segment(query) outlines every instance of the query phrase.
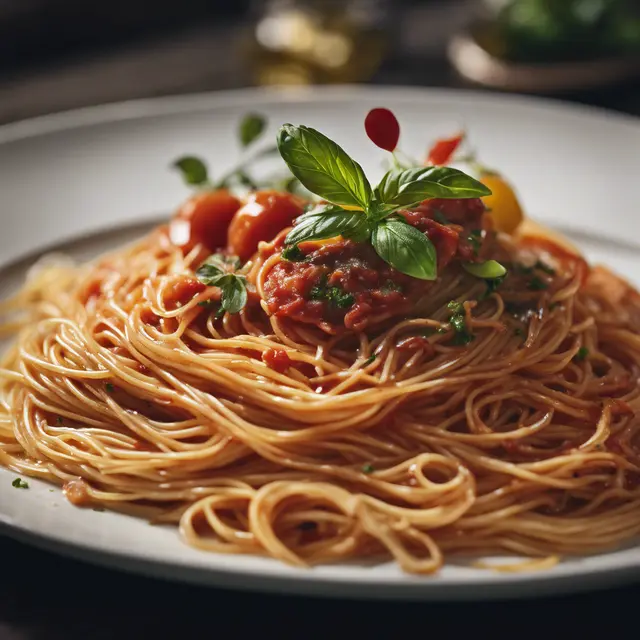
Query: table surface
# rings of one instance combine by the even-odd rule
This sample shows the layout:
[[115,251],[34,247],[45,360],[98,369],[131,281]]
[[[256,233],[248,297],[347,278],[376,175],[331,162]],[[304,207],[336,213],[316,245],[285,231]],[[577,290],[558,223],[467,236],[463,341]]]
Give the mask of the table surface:
[[220,630],[237,638],[288,638],[326,637],[339,631],[350,631],[349,636],[359,640],[379,638],[395,639],[412,632],[426,639],[434,631],[445,630],[448,638],[459,638],[464,633],[490,632],[492,636],[520,634],[523,629],[544,632],[553,640],[561,627],[575,636],[589,627],[606,624],[609,631],[620,624],[630,630],[637,619],[637,604],[640,600],[640,587],[613,590],[576,596],[489,603],[391,603],[307,598],[230,591],[170,583],[95,567],[38,550],[9,539],[0,538],[3,578],[0,593],[0,640],[89,640],[143,638],[220,638]]
[[[0,536],[0,554],[3,577],[0,589],[0,640],[98,640],[116,638],[185,638],[209,636],[217,639],[221,630],[241,638],[313,637],[346,631],[355,638],[399,638],[401,633],[419,632],[424,638],[434,630],[445,630],[450,638],[485,630],[493,635],[539,630],[554,638],[561,624],[577,632],[590,627],[624,625],[628,628],[637,619],[636,608],[640,598],[640,586],[578,596],[499,603],[434,604],[414,603],[375,603],[267,595],[188,586],[116,572],[63,558]],[[225,66],[202,65],[202,60],[211,60],[235,38],[234,31],[200,28],[178,35],[170,41],[139,46],[0,82],[0,123],[74,107],[132,98],[244,86],[247,77],[230,56]],[[376,83],[434,86],[461,86],[434,45],[427,64],[419,58],[389,60],[375,78]],[[640,88],[638,84],[567,98],[640,116]],[[418,21],[413,19],[416,46],[422,46],[424,35]],[[428,16],[431,25],[440,25],[448,16]]]

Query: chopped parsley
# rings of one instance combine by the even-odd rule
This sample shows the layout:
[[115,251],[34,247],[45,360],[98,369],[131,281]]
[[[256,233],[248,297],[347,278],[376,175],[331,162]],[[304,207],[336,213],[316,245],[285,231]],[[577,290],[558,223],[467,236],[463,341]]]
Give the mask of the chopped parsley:
[[485,299],[492,295],[503,283],[506,277],[507,276],[503,276],[503,277],[491,279],[485,279],[485,283],[487,288],[483,296]]
[[466,323],[466,315],[463,303],[452,301],[448,304],[448,309],[452,312],[449,319],[449,323],[455,334],[454,340],[454,344],[459,345],[465,345],[470,343],[475,338],[469,330]]
[[18,477],[19,478],[16,478],[12,481],[12,485],[14,488],[27,489],[29,488],[29,484],[25,481]]
[[376,353],[372,354],[364,361],[363,366],[365,366],[365,367],[373,363],[376,359]]
[[58,425],[62,425],[63,423],[63,418],[61,416],[57,416],[57,423]]
[[374,466],[370,463],[368,464],[363,465],[362,470],[363,473],[368,474],[373,473],[375,470]]
[[575,360],[580,362],[585,360],[589,355],[589,349],[585,347],[581,347],[578,351],[575,357]]
[[546,290],[548,288],[548,284],[541,279],[537,276],[534,276],[529,282],[527,286],[529,290],[536,291]]
[[298,245],[292,245],[284,248],[281,254],[282,259],[291,262],[300,262],[305,261],[307,257],[301,250]]
[[339,308],[344,309],[351,307],[355,303],[355,299],[353,295],[344,291],[339,287],[335,286],[327,288],[326,285],[326,278],[324,278],[321,284],[315,286],[310,290],[309,297],[312,300],[326,301]]
[[106,383],[105,387],[107,392],[109,393],[113,393],[115,389],[114,385],[111,383]]
[[211,309],[217,308],[219,304],[218,302],[210,299],[206,300],[204,300],[197,303],[197,306],[204,308]]
[[450,222],[447,218],[441,211],[437,210],[436,210],[433,217],[435,221],[443,225],[448,225],[451,223]]

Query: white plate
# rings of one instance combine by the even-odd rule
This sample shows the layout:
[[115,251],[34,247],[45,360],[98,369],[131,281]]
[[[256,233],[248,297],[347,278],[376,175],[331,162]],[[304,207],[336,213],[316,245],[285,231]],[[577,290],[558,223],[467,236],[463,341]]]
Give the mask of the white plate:
[[[380,174],[380,158],[363,134],[362,120],[369,107],[388,106],[398,114],[405,133],[403,148],[417,155],[423,154],[427,142],[464,124],[487,165],[502,168],[518,187],[527,210],[541,220],[573,231],[591,258],[604,261],[640,285],[638,196],[635,188],[640,175],[640,122],[632,118],[539,100],[437,90],[344,87],[290,92],[254,90],[137,102],[89,109],[0,127],[1,262],[6,265],[20,257],[84,235],[86,239],[68,248],[88,256],[140,231],[104,233],[166,215],[188,193],[168,168],[169,161],[186,152],[204,155],[218,174],[238,157],[234,132],[239,116],[251,109],[265,114],[274,128],[286,120],[316,126],[340,142],[373,174]],[[29,491],[10,487],[15,474],[0,469],[0,523],[7,534],[87,560],[164,577],[232,587],[269,589],[289,592],[389,598],[438,599],[508,597],[587,589],[630,581],[640,576],[640,546],[587,558],[569,559],[549,571],[523,574],[499,574],[450,563],[434,577],[406,576],[392,562],[373,567],[354,564],[298,570],[267,559],[207,554],[184,546],[173,528],[153,527],[140,520],[111,513],[76,509],[43,483],[31,480]],[[4,270],[0,283],[5,290],[25,266]]]

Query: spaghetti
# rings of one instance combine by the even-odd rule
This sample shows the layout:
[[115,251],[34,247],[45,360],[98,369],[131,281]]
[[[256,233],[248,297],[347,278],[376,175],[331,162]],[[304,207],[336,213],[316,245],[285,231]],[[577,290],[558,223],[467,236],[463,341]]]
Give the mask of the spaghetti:
[[[392,557],[406,572],[427,574],[439,570],[448,554],[504,552],[539,559],[525,566],[550,566],[554,556],[588,553],[614,547],[640,534],[640,390],[640,295],[604,268],[593,268],[554,240],[524,231],[512,236],[492,230],[491,214],[482,209],[472,223],[482,226],[478,256],[503,264],[508,274],[497,281],[475,277],[462,267],[466,246],[462,238],[447,261],[435,226],[432,199],[417,220],[403,213],[409,222],[432,238],[439,260],[438,278],[428,281],[407,276],[377,258],[357,240],[341,237],[299,243],[297,262],[283,258],[290,221],[267,239],[241,268],[219,261],[218,286],[203,283],[202,265],[213,248],[196,241],[186,248],[173,242],[167,226],[155,230],[142,240],[85,266],[51,265],[34,273],[20,293],[2,306],[4,312],[24,310],[29,318],[3,362],[0,426],[0,462],[14,471],[60,484],[73,504],[103,506],[148,518],[155,523],[176,523],[186,544],[214,552],[266,555],[294,565]],[[439,202],[459,222],[438,223],[465,238],[470,202]],[[243,278],[247,302],[233,314],[222,304],[236,277]]]

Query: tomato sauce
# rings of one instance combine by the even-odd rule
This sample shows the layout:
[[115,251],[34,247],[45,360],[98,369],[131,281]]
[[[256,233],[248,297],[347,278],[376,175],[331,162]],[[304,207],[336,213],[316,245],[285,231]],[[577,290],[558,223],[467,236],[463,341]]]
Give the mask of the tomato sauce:
[[[299,322],[361,331],[373,320],[409,313],[413,303],[431,287],[432,283],[404,275],[382,260],[370,244],[338,239],[327,244],[301,243],[299,247],[305,259],[297,262],[282,261],[275,266],[268,275],[264,286],[269,312],[278,317],[286,317]],[[424,232],[432,241],[436,249],[440,271],[456,258],[468,261],[477,260],[488,235],[481,233],[486,209],[480,200],[430,200],[414,210],[400,212],[408,223]],[[437,222],[434,218],[440,212],[448,224]],[[466,237],[474,230],[479,234],[470,240]]]
[[281,349],[273,349],[271,348],[266,350],[262,354],[262,359],[268,367],[280,373],[285,373],[286,371],[293,363],[285,350]]

